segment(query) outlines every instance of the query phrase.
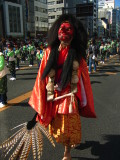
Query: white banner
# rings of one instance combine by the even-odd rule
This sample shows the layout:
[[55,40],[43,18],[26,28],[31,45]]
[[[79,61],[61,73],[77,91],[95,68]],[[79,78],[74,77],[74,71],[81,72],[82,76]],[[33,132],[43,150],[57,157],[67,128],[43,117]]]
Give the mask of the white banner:
[[[110,8],[114,8],[115,4],[115,1],[113,0],[98,0],[98,8]],[[108,7],[108,6],[109,6],[110,7]]]

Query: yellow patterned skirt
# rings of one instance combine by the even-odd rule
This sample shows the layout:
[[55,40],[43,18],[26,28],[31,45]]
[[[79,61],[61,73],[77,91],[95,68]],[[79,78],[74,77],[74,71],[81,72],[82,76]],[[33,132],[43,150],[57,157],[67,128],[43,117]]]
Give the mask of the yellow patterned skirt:
[[49,126],[49,133],[55,138],[56,142],[61,143],[65,146],[70,145],[70,146],[73,145],[80,144],[81,140],[81,124],[80,117],[79,113],[75,113],[77,114],[57,114],[53,121],[52,122]]

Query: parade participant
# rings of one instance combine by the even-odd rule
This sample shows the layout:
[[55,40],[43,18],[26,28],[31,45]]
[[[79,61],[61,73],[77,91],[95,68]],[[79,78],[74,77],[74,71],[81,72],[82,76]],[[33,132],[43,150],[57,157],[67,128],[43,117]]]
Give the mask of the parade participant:
[[92,38],[91,43],[89,46],[88,50],[89,64],[89,74],[92,73],[92,64],[94,69],[93,68],[93,72],[96,72],[96,60],[95,60],[97,57],[97,52],[96,54],[97,50],[96,51],[97,47],[95,43],[95,39],[93,39]]
[[114,54],[117,54],[117,40],[114,40]]
[[89,57],[90,49],[89,51],[91,43],[91,39],[88,41],[86,53],[87,54],[87,58],[86,63],[87,61],[87,66],[89,69]]
[[3,43],[1,38],[0,41],[0,50],[3,51]]
[[25,63],[25,59],[26,51],[26,46],[24,44],[21,51],[21,63]]
[[4,55],[4,57],[7,61],[7,51],[8,53],[7,47],[4,47],[3,53]]
[[45,51],[48,46],[48,42],[45,42],[43,48],[43,56],[45,52]]
[[116,45],[117,51],[117,55],[119,51],[119,40],[118,39]]
[[102,41],[100,48],[100,51],[101,59],[100,63],[103,63],[104,65],[104,57],[105,59],[104,52],[104,45]]
[[[66,14],[60,16],[54,23],[49,32],[48,37],[48,47],[45,52],[43,57],[41,63],[36,80],[29,102],[30,106],[37,112],[33,120],[28,122],[26,127],[25,127],[16,134],[15,133],[15,138],[18,138],[25,133],[21,141],[19,146],[16,150],[11,156],[11,158],[18,158],[27,157],[31,147],[31,143],[33,143],[33,147],[34,159],[36,159],[36,153],[39,149],[40,145],[39,146],[40,138],[39,133],[42,126],[49,127],[49,133],[55,138],[56,142],[64,145],[65,149],[63,160],[71,160],[71,147],[81,143],[81,124],[80,115],[89,118],[96,118],[94,107],[93,95],[88,72],[86,61],[87,35],[87,34],[81,22],[72,15],[70,14]],[[9,138],[8,143],[13,146],[15,146],[11,143],[15,140],[12,136],[12,140],[11,142]],[[37,143],[38,150],[36,151],[34,143]],[[4,147],[8,145],[7,144],[2,146]],[[25,132],[26,128],[29,129]]]
[[9,68],[12,78],[11,76],[10,80],[16,80],[16,76],[15,63],[15,57],[13,56],[15,56],[13,51],[13,47],[11,43],[8,48],[9,48],[9,50],[7,54],[7,55],[9,58]]
[[43,43],[42,42],[38,42],[40,43],[38,44],[41,50],[43,50]]
[[11,50],[9,48],[10,44],[8,44],[6,48],[6,54],[7,66],[9,65],[9,59],[8,52]]
[[107,60],[109,60],[111,48],[110,42],[108,42],[107,46],[107,50],[106,57],[107,55]]
[[17,63],[16,66],[17,64],[16,69],[17,71],[19,68],[20,56],[20,51],[17,46],[16,44],[15,47],[15,55]]
[[0,108],[3,108],[7,103],[7,76],[8,70],[6,66],[5,65],[5,61],[4,56],[2,52],[0,52]]
[[119,60],[120,62],[120,43],[119,41],[118,50]]
[[[49,132],[53,135],[56,140],[56,142],[61,143],[65,146],[65,150],[63,160],[70,160],[71,158],[70,151],[72,146],[77,145],[75,144],[80,144],[81,140],[81,124],[79,112],[80,110],[80,114],[87,117],[95,117],[93,97],[87,67],[85,60],[86,56],[87,40],[87,35],[80,21],[76,19],[71,15],[62,15],[53,25],[50,30],[48,38],[48,42],[49,48],[47,48],[42,60],[41,64],[36,81],[29,103],[36,111],[38,114],[38,120],[47,127],[50,123],[50,128]],[[54,102],[54,98],[59,99]],[[93,111],[91,115],[90,107]],[[71,96],[67,96],[70,92]],[[45,93],[47,89],[47,94]]]
[[38,65],[38,67],[39,69],[40,65],[43,55],[43,50],[40,50],[40,48],[37,48],[36,58]]
[[34,46],[30,45],[32,44],[30,42],[28,47],[29,57],[29,62],[30,62],[29,66],[32,67],[33,65],[34,52]]
[[104,65],[105,61],[105,60],[107,52],[107,43],[104,44],[104,49],[102,54],[103,58],[102,60]]
[[114,55],[115,53],[115,41],[113,39],[111,42],[111,54]]

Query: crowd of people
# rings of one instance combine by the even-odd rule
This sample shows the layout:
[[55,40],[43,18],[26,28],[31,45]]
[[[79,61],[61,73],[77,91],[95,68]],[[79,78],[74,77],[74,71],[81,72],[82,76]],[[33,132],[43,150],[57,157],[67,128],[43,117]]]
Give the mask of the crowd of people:
[[90,39],[88,43],[87,54],[87,62],[89,70],[88,70],[90,75],[92,72],[92,66],[93,68],[93,72],[97,72],[96,71],[98,64],[98,62],[102,64],[106,63],[105,62],[105,61],[109,61],[110,60],[108,59],[114,55],[118,54],[119,56],[119,61],[120,59],[120,40],[118,39],[119,40],[107,39],[99,39],[95,40],[93,37],[92,39]]
[[[4,107],[7,103],[7,94],[6,96],[7,90],[7,75],[9,71],[11,75],[10,80],[14,81],[15,79],[16,81],[16,70],[20,69],[20,63],[22,64],[26,62],[24,61],[29,61],[29,67],[32,67],[34,63],[37,63],[38,67],[39,68],[42,58],[46,48],[48,47],[48,45],[47,41],[43,41],[29,40],[27,42],[22,40],[17,41],[14,41],[6,39],[0,41],[0,65],[1,63],[0,70],[0,108]],[[86,55],[87,57],[86,59],[88,67],[88,72],[90,75],[93,71],[94,74],[97,70],[97,67],[99,63],[104,64],[106,59],[106,61],[109,61],[110,60],[108,59],[114,55],[119,54],[119,61],[120,59],[120,42],[119,40],[105,39],[98,39],[92,38],[90,39],[89,39],[86,51]]]
[[41,41],[37,42],[34,40],[26,42],[22,41],[20,43],[16,41],[17,42],[10,40],[1,40],[0,43],[0,108],[4,107],[7,103],[7,75],[9,72],[11,76],[9,80],[13,81],[16,80],[16,70],[20,69],[20,64],[22,64],[26,62],[26,61],[30,61],[26,64],[29,64],[29,67],[31,67],[34,65],[34,61],[36,61],[38,65],[38,69],[39,68],[42,57],[43,57],[44,51],[47,46],[47,42],[43,42]]
[[[10,72],[11,75],[10,80],[14,81],[15,79],[16,81],[16,70],[20,69],[20,63],[22,64],[26,62],[24,61],[29,61],[29,67],[32,67],[34,63],[35,60],[39,68],[42,58],[46,48],[48,47],[48,45],[47,41],[43,41],[29,40],[27,42],[22,40],[16,41],[18,40],[14,41],[8,39],[4,40],[0,40],[0,65],[1,63],[0,70],[0,108],[4,107],[7,103],[7,94],[6,96],[7,88],[7,76],[8,72]],[[95,73],[97,69],[97,67],[99,63],[104,64],[106,59],[108,62],[109,60],[109,58],[114,55],[117,54],[119,54],[119,61],[120,59],[120,41],[118,40],[106,39],[98,39],[93,38],[89,39],[86,51],[86,55],[87,57],[86,59],[88,67],[88,72],[90,75],[93,71]]]

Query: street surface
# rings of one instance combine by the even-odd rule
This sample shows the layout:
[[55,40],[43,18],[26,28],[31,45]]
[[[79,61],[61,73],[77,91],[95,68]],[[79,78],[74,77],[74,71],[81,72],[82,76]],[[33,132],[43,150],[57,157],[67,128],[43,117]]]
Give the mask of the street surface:
[[[96,73],[92,73],[90,76],[93,91],[95,107],[97,118],[95,119],[90,119],[81,117],[82,125],[82,139],[81,144],[74,149],[72,149],[72,160],[120,160],[120,63],[118,60],[118,56],[119,55],[115,56],[109,61],[99,65]],[[20,124],[31,120],[35,113],[33,109],[28,105],[28,101],[32,90],[34,85],[38,70],[36,65],[31,68],[26,64],[21,64],[21,69],[17,71],[17,76],[16,74],[17,81],[9,81],[10,75],[8,75],[8,106],[0,110],[0,144],[9,137],[13,133],[9,130]],[[63,156],[64,149],[62,145],[56,144],[56,148],[53,148],[49,141],[44,137],[44,147],[43,154],[40,160],[61,160]],[[32,156],[30,153],[28,160],[33,160]]]

